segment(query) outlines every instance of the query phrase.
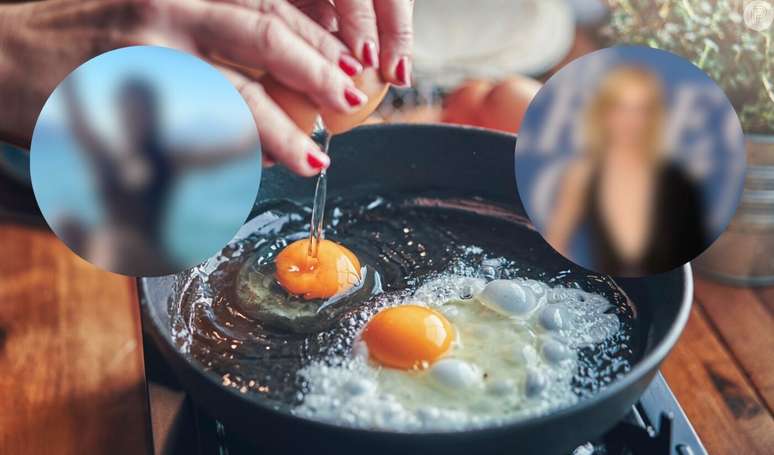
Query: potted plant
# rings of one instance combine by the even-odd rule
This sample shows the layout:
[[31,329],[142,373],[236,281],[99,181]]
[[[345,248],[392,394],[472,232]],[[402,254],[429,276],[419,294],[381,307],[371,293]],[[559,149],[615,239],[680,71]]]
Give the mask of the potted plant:
[[601,30],[602,39],[609,44],[620,43],[641,44],[669,51],[687,58],[708,74],[725,92],[738,114],[746,139],[748,170],[741,202],[734,218],[726,231],[694,264],[706,275],[736,284],[774,284],[774,228],[774,24],[774,0],[608,0],[610,8],[609,22]]

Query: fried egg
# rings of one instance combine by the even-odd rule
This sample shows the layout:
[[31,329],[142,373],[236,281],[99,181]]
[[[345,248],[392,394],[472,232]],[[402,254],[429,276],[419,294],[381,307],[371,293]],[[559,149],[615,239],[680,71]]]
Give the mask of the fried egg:
[[385,299],[384,308],[371,317],[361,330],[348,356],[339,355],[307,365],[298,373],[307,385],[301,403],[292,411],[297,415],[342,425],[397,431],[448,431],[496,425],[570,405],[579,400],[571,383],[578,366],[579,349],[599,343],[621,330],[617,315],[607,311],[613,306],[602,296],[574,288],[554,287],[539,281],[519,278],[489,280],[447,273],[429,281],[410,294]]

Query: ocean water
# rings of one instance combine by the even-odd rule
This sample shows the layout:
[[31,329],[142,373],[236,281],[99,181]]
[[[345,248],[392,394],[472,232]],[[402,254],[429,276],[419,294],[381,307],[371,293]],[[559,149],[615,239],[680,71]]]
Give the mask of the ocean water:
[[[172,256],[182,263],[196,263],[216,252],[211,241],[202,238],[204,234],[210,239],[224,239],[221,246],[235,233],[235,219],[241,224],[247,215],[245,196],[254,201],[261,173],[259,161],[253,154],[247,158],[230,161],[222,165],[188,173],[175,182],[169,210],[164,219],[159,221],[163,224],[163,240]],[[102,206],[91,165],[80,145],[74,139],[67,128],[58,128],[45,124],[39,124],[35,139],[35,157],[31,162],[33,174],[46,177],[35,179],[35,192],[38,203],[48,222],[52,223],[65,217],[76,222],[85,229],[93,228],[105,221]],[[210,128],[194,128],[187,134],[188,138],[195,138]],[[183,131],[176,136],[186,136]]]

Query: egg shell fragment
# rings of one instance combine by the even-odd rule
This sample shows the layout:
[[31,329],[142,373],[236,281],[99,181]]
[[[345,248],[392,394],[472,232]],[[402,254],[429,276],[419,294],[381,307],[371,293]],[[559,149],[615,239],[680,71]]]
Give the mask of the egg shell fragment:
[[286,86],[269,75],[264,75],[259,81],[268,95],[294,122],[304,133],[309,134],[313,131],[317,116],[321,116],[326,127],[332,134],[338,134],[346,131],[364,122],[373,112],[387,93],[389,84],[382,80],[378,70],[371,68],[367,68],[352,78],[355,86],[367,96],[368,100],[361,106],[349,112],[344,113],[328,108],[320,108],[304,94]]
[[333,134],[338,134],[346,131],[358,125],[367,119],[375,110],[388,91],[389,85],[382,80],[379,71],[373,68],[366,68],[359,74],[352,78],[356,86],[369,98],[364,104],[352,112],[347,113],[343,113],[330,109],[324,108],[320,110],[320,114],[327,129]]
[[275,79],[271,75],[266,75],[259,81],[268,95],[290,118],[304,133],[309,134],[313,131],[315,122],[319,112],[317,106],[305,95],[299,92],[289,88]]

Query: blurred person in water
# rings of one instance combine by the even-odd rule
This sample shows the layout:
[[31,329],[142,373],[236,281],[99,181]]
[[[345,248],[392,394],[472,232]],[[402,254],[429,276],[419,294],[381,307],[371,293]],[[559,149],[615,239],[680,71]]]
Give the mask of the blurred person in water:
[[703,223],[701,194],[697,185],[668,155],[664,142],[666,112],[664,89],[658,76],[647,68],[625,65],[614,68],[605,76],[588,104],[584,116],[581,154],[565,171],[548,225],[547,240],[558,251],[571,258],[570,243],[578,229],[585,228],[592,266],[598,271],[621,276],[635,276],[667,271],[683,264],[701,252],[707,245],[707,237]]
[[116,140],[108,140],[97,132],[94,118],[86,112],[76,86],[76,76],[71,76],[62,83],[63,97],[71,132],[80,145],[79,152],[87,164],[103,216],[103,222],[94,227],[81,226],[77,220],[68,218],[58,220],[58,224],[66,227],[62,231],[66,243],[91,261],[118,270],[146,270],[153,265],[161,273],[177,267],[164,236],[164,224],[169,218],[172,195],[185,176],[194,171],[209,172],[236,159],[246,159],[259,147],[254,132],[218,145],[198,146],[186,144],[184,148],[165,137],[161,123],[162,102],[152,82],[142,77],[128,77],[119,85],[111,114],[119,124],[120,137]]

